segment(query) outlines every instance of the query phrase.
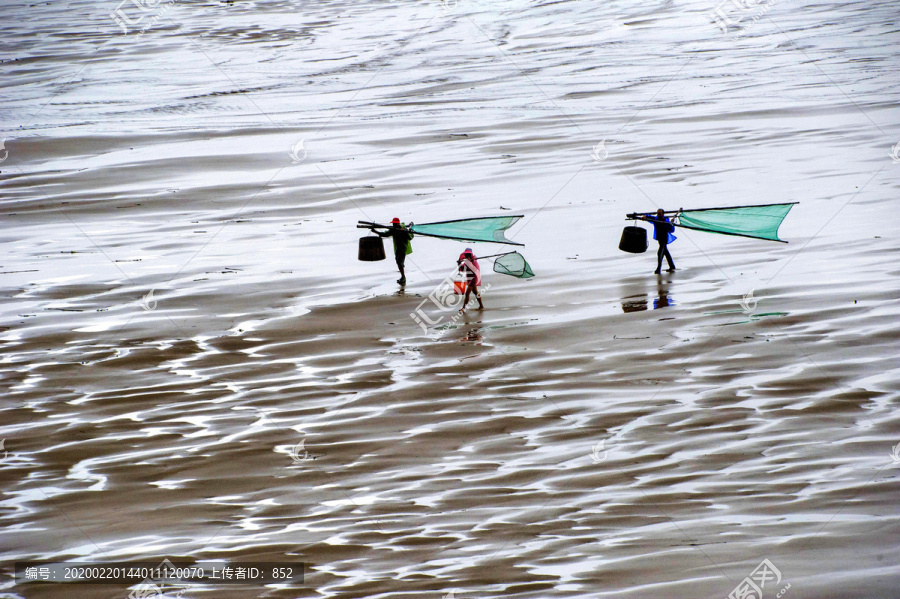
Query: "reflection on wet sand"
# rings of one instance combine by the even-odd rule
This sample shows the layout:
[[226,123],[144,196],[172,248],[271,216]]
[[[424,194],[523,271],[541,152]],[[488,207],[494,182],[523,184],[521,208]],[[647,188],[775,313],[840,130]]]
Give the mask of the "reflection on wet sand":
[[[623,298],[621,302],[621,306],[624,313],[644,311],[648,309],[648,294],[646,293],[631,295]],[[676,305],[669,292],[669,283],[659,282],[652,303],[654,309],[669,307]]]
[[648,302],[646,294],[638,296],[630,296],[622,299],[622,308],[625,313],[644,311],[647,310]]
[[655,309],[667,307],[676,305],[674,301],[669,294],[669,289],[667,284],[660,283],[657,287],[657,296],[653,301],[654,310]]
[[481,342],[483,339],[482,331],[483,327],[479,326],[473,327],[469,325],[466,325],[462,328],[466,329],[465,334],[458,341],[471,342]]

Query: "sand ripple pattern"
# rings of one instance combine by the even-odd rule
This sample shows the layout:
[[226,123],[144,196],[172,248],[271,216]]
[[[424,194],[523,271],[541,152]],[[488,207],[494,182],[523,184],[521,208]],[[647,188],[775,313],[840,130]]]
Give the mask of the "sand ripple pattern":
[[[12,562],[25,559],[96,560],[214,559],[307,562],[303,587],[192,587],[186,597],[504,597],[725,598],[765,557],[779,568],[784,598],[897,597],[898,465],[890,452],[900,441],[898,172],[888,153],[899,139],[896,85],[900,59],[894,2],[759,3],[736,30],[724,33],[711,23],[715,2],[560,1],[176,2],[160,3],[151,27],[125,35],[109,16],[116,3],[11,3],[4,7],[1,100],[7,159],[0,164],[3,257],[0,266],[0,478],[0,589],[12,597],[123,598],[123,586],[15,586],[8,575]],[[422,331],[408,316],[452,267],[461,246],[417,238],[405,290],[397,291],[393,264],[356,262],[356,220],[432,220],[497,213],[508,208],[527,215],[513,234],[539,276],[526,282],[488,274],[487,309]],[[673,249],[679,272],[654,278],[650,254],[632,257],[615,249],[625,213],[636,210],[800,200],[781,231],[789,246],[682,231]]]

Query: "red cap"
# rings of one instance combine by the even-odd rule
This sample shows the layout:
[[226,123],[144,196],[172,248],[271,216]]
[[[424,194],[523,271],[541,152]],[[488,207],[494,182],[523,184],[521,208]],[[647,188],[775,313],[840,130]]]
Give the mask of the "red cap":
[[400,219],[396,217],[392,219],[391,223],[394,224],[400,224]]

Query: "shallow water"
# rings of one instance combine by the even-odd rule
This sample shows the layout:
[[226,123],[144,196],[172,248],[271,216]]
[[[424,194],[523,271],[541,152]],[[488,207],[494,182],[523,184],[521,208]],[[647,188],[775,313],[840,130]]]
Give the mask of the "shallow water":
[[[588,597],[725,597],[766,558],[782,575],[763,595],[791,598],[896,597],[899,493],[892,448],[899,443],[897,172],[889,154],[897,140],[898,27],[892,2],[761,4],[727,35],[710,22],[715,3],[461,0],[454,2],[179,2],[159,5],[125,36],[109,16],[115,3],[5,4],[0,92],[7,157],[0,165],[3,258],[0,264],[2,422],[0,584],[10,597],[126,597],[125,586],[13,584],[8,571],[16,559],[153,561],[178,558],[306,562],[306,583],[292,588],[191,586],[185,597]],[[452,269],[462,244],[418,237],[407,263],[409,284],[398,291],[393,263],[356,261],[357,220],[422,222],[501,213],[526,215],[510,233],[539,276],[526,281],[486,274],[485,307],[422,329],[409,316]],[[654,255],[629,256],[616,248],[626,212],[771,202],[799,201],[780,229],[786,245],[682,231],[672,249],[679,271],[654,277]],[[476,254],[497,253],[499,247],[474,243]]]

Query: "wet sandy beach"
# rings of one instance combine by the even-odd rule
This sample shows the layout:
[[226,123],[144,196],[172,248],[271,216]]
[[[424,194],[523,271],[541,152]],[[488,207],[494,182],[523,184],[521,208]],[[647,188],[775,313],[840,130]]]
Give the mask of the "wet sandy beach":
[[[897,86],[900,60],[896,7],[889,2],[760,3],[740,14],[730,3],[728,32],[711,23],[716,2],[631,2],[219,2],[183,1],[119,5],[135,23],[126,35],[110,16],[116,3],[7,4],[3,7],[0,156],[0,344],[0,597],[125,599],[134,586],[16,583],[12,564],[25,560],[90,561],[217,560],[306,563],[303,585],[170,587],[164,597],[455,597],[725,598],[766,559],[779,575],[766,581],[760,599],[896,598],[900,589],[898,483],[900,467],[900,242]],[[402,289],[392,260],[358,262],[356,221],[432,221],[511,213],[525,216],[509,233],[538,275],[526,281],[488,272],[484,311],[428,311],[439,322],[423,331],[410,316],[446,277],[466,244],[484,256],[504,247],[416,237]],[[654,276],[655,254],[627,255],[616,248],[627,212],[798,201],[781,228],[782,244],[679,229],[671,249],[679,270]]]

